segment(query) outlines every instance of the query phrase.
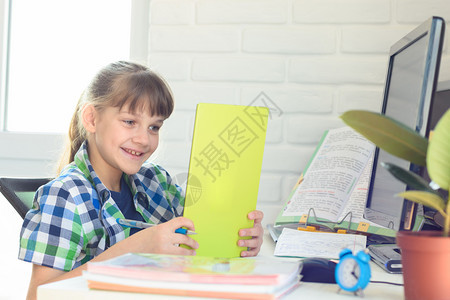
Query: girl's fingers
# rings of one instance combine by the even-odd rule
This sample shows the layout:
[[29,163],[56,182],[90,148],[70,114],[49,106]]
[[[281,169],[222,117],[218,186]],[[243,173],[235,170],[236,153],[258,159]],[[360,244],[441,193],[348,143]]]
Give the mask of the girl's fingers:
[[246,251],[242,251],[241,253],[241,257],[248,257],[257,256],[259,252],[260,249],[258,248],[259,249],[254,248],[256,249],[249,249]]
[[175,230],[181,227],[185,227],[190,230],[195,231],[194,223],[189,219],[184,217],[178,217],[176,218],[171,220],[166,223],[171,225],[174,230]]
[[251,211],[248,215],[248,218],[255,221],[255,223],[261,223],[262,220],[264,216],[263,212],[258,210],[253,210],[255,211]]
[[252,239],[248,239],[240,240],[239,239],[238,244],[240,247],[255,248],[259,247],[262,243],[262,240],[258,238],[254,238]]
[[188,249],[181,247],[175,247],[172,254],[177,255],[185,255],[194,256],[196,255],[196,251],[193,249]]
[[242,247],[246,247],[248,249],[243,251],[242,250],[241,255],[242,257],[255,256],[259,253],[262,242],[255,238],[256,239],[244,240],[240,240],[238,241],[238,245]]
[[255,224],[255,226],[251,228],[247,228],[239,230],[239,236],[243,237],[247,236],[254,237],[262,237],[264,231],[261,225],[262,224]]
[[175,234],[177,235],[174,241],[176,242],[173,244],[177,244],[189,246],[190,248],[197,249],[199,246],[198,242],[193,239],[187,235],[183,234]]

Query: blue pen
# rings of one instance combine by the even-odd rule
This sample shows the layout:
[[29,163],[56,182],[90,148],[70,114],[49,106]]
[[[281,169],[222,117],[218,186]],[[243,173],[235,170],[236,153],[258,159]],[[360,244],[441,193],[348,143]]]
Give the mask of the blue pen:
[[[117,218],[116,220],[118,224],[119,224],[125,227],[135,228],[139,228],[141,229],[156,226],[156,224],[152,224],[140,221],[135,220],[123,219]],[[184,228],[179,228],[175,230],[176,233],[183,234],[193,235],[198,233],[188,230]]]

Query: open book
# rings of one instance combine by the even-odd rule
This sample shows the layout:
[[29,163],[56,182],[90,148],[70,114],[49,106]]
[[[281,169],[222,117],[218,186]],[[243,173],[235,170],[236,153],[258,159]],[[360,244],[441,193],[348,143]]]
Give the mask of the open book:
[[83,276],[87,281],[90,288],[105,290],[109,290],[144,293],[185,296],[244,299],[276,299],[297,286],[299,283],[300,261],[286,261],[271,259],[220,258],[201,256],[186,256],[155,254],[146,254],[131,253],[100,262],[89,262]]
[[319,226],[321,230],[336,231],[341,228],[351,232],[361,232],[391,237],[395,237],[395,231],[381,226],[364,219],[363,216],[371,174],[373,157],[375,146],[361,135],[349,127],[336,128],[325,132],[314,154],[296,185],[289,196],[285,205],[275,221],[276,226],[282,225],[294,227],[308,225]]

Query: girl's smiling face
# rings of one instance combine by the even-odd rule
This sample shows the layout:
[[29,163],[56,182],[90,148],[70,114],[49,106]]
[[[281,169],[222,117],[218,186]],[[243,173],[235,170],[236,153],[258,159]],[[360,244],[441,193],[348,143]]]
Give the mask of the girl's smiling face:
[[145,107],[131,111],[126,103],[122,108],[118,107],[110,106],[100,110],[97,110],[91,106],[85,108],[88,118],[93,119],[87,121],[88,125],[86,128],[90,134],[88,141],[88,145],[89,157],[92,165],[97,174],[106,187],[112,190],[120,190],[120,180],[122,173],[130,174],[134,174],[138,172],[142,165],[154,152],[157,148],[159,141],[159,131],[164,121],[164,117],[156,115],[151,116],[149,109]]

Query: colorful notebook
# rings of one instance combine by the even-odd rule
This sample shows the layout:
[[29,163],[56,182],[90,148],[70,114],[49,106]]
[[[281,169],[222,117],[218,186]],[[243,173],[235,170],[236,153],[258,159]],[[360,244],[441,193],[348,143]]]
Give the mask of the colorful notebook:
[[300,260],[284,261],[276,259],[260,258],[251,259],[241,258],[222,258],[195,256],[179,256],[173,255],[130,253],[101,262],[88,262],[87,271],[83,271],[83,277],[87,280],[89,288],[104,290],[171,295],[199,297],[237,299],[276,299],[299,285]]
[[191,237],[199,242],[198,255],[220,257],[239,257],[241,252],[244,248],[237,246],[237,242],[240,238],[238,234],[239,229],[253,227],[253,221],[248,220],[247,215],[250,211],[255,210],[256,206],[264,148],[269,111],[266,107],[245,106],[201,103],[197,107],[186,192],[184,216],[193,220],[197,234]]

